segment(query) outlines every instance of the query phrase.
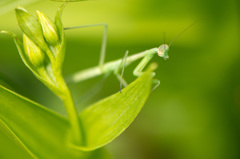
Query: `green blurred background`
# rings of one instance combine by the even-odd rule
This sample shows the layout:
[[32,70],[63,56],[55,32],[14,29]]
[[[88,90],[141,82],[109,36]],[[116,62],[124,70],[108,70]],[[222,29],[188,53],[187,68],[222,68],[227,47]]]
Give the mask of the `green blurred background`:
[[[156,72],[156,78],[161,79],[161,84],[158,88],[150,97],[139,115],[130,127],[120,136],[106,147],[115,159],[240,159],[239,121],[240,109],[240,22],[240,5],[238,0],[220,1],[198,0],[200,1],[184,0],[180,1],[176,0],[95,0],[69,4],[64,11],[63,20],[65,27],[108,22],[109,28],[106,62],[123,57],[126,50],[131,54],[157,47],[163,43],[163,32],[166,32],[166,43],[168,43],[183,30],[197,20],[201,19],[198,23],[176,40],[170,48],[169,54],[170,58],[166,61],[158,57],[152,59],[160,65]],[[65,111],[61,103],[44,85],[40,83],[24,65],[11,38],[5,35],[0,35],[0,83],[17,92],[64,115]],[[67,31],[67,49],[63,72],[66,76],[82,69],[97,65],[103,32],[103,27],[97,27]],[[35,15],[35,10],[39,10],[53,18],[60,3],[45,0],[36,2],[27,0],[19,0],[9,6],[0,2],[0,30],[8,30],[20,34],[14,13],[14,9],[18,4],[23,5],[28,10]],[[87,93],[104,77],[99,77],[80,83],[70,85],[79,110],[98,100],[119,91],[119,83],[114,76],[110,75],[100,92],[94,93]],[[27,158],[27,154],[23,152],[4,134],[0,130],[0,158],[5,158],[11,152],[7,158]],[[136,78],[131,73],[139,61],[127,67],[124,76],[129,83]]]

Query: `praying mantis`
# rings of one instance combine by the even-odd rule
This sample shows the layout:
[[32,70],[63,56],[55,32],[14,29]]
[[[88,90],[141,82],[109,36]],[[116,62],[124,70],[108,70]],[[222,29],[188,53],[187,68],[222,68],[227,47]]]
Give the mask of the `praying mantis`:
[[[117,78],[120,82],[120,93],[122,89],[122,84],[125,88],[127,85],[127,83],[123,77],[124,67],[128,66],[129,65],[135,61],[142,58],[141,62],[137,65],[133,72],[133,75],[138,77],[142,75],[143,71],[143,70],[153,57],[155,55],[157,55],[165,60],[169,58],[168,54],[169,48],[173,42],[174,41],[182,34],[196,23],[195,21],[194,23],[189,26],[185,29],[173,39],[170,43],[171,44],[163,44],[158,47],[154,48],[138,53],[135,54],[128,57],[128,51],[127,51],[122,59],[120,59],[113,61],[105,63],[104,62],[106,51],[107,37],[108,25],[104,23],[100,24],[85,25],[81,26],[69,27],[63,29],[65,30],[76,29],[90,27],[104,26],[104,31],[100,55],[99,65],[85,70],[83,70],[67,77],[66,80],[69,83],[74,83],[81,82],[88,79],[98,76],[111,73],[112,71],[116,76]],[[155,85],[152,90],[155,90],[160,84],[160,80],[156,79],[153,79],[153,84],[156,84]],[[119,71],[122,67],[122,72],[120,75]],[[155,72],[153,72],[153,76],[155,76]]]

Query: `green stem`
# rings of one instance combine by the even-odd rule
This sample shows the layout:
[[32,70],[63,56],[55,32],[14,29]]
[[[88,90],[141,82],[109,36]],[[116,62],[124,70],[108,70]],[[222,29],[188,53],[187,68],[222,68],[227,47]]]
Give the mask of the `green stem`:
[[85,140],[84,131],[82,125],[82,123],[77,111],[76,107],[75,107],[71,93],[62,76],[57,76],[60,77],[56,79],[58,79],[58,84],[60,91],[61,89],[62,94],[59,96],[63,102],[68,116],[69,117],[69,121],[72,129],[72,134],[71,134],[73,137],[73,144],[84,146],[85,144]]
[[[75,107],[71,93],[63,78],[61,71],[62,70],[57,67],[56,66],[56,62],[57,62],[53,54],[50,49],[46,49],[47,53],[51,62],[52,67],[52,71],[54,78],[55,79],[51,79],[54,81],[55,88],[57,88],[57,90],[53,89],[50,86],[49,88],[54,91],[55,94],[63,101],[69,120],[71,128],[71,139],[72,143],[79,146],[83,146],[86,144],[85,139],[84,130],[82,126],[82,123],[77,111],[76,107]],[[44,78],[48,80],[49,80],[49,77],[48,76]],[[43,71],[42,71],[41,74],[48,73]]]

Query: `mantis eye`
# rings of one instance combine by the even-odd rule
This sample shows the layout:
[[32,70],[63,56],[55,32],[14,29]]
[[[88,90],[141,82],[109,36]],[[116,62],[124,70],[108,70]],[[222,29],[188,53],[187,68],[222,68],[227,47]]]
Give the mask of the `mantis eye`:
[[169,46],[166,44],[162,44],[158,49],[158,54],[159,56],[165,58],[163,59],[168,59],[168,54]]

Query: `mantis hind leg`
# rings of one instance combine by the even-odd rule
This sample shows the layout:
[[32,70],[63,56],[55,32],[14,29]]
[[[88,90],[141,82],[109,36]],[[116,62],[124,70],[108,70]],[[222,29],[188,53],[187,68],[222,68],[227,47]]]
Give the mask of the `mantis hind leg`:
[[71,27],[64,28],[64,30],[76,29],[80,28],[95,27],[100,26],[104,26],[104,31],[102,41],[100,55],[99,66],[102,71],[105,59],[106,51],[107,40],[108,26],[106,23],[99,23],[101,24],[96,24],[86,25]]
[[[124,78],[123,77],[124,70],[126,62],[127,56],[128,56],[128,52],[127,50],[119,66],[117,67],[116,68],[114,72],[114,73],[120,82],[120,93],[122,89],[122,85],[125,87],[128,85]],[[119,72],[120,68],[122,68],[122,72],[120,76]]]

